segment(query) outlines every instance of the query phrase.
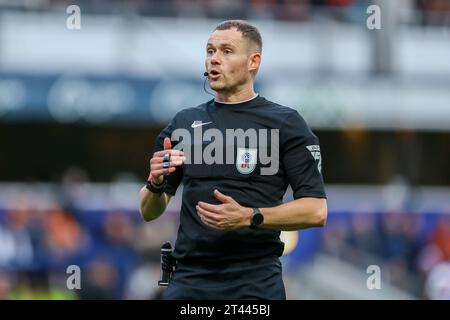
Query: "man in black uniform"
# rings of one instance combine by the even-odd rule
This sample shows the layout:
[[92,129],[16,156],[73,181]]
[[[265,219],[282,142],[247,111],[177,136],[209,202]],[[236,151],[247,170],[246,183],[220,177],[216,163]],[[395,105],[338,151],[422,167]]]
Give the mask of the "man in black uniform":
[[[319,141],[296,110],[268,101],[254,92],[253,83],[261,61],[262,41],[257,28],[245,22],[233,20],[219,24],[208,39],[205,64],[210,87],[215,91],[215,98],[201,105],[180,111],[158,137],[150,164],[151,168],[148,183],[140,192],[140,212],[147,222],[161,215],[180,184],[184,183],[178,235],[173,254],[177,264],[171,283],[163,294],[163,299],[286,299],[280,260],[284,247],[279,237],[281,231],[325,226],[327,208],[322,176]],[[292,188],[294,200],[283,205],[282,198],[289,184]]]

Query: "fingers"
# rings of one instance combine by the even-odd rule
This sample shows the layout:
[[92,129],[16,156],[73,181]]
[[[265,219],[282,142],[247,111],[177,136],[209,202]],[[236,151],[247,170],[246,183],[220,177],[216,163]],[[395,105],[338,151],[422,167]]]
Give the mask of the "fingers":
[[214,218],[214,214],[206,211],[198,206],[197,207],[197,211],[198,215],[202,222],[212,228],[221,230],[220,226],[219,228],[219,223],[217,220],[217,218]]
[[174,167],[178,167],[182,165],[183,163],[182,161],[179,161],[175,162],[166,163],[152,164],[151,166],[151,170],[152,172],[157,170],[164,169],[168,169]]
[[198,205],[196,207],[197,211],[201,217],[205,218],[214,222],[216,222],[220,221],[220,215],[217,214],[213,212],[211,212],[202,208]]
[[224,203],[231,202],[233,199],[230,197],[223,194],[216,189],[213,193],[214,197],[220,201],[220,202]]
[[216,205],[210,204],[203,202],[199,201],[201,202],[198,202],[198,206],[203,209],[214,213],[221,213],[222,209],[222,206],[220,205]]
[[152,158],[150,161],[150,166],[152,175],[157,177],[158,175],[162,174],[166,175],[175,171],[174,169],[172,170],[167,170],[170,169],[183,165],[185,160],[186,160],[186,157],[182,156],[176,156],[172,157],[170,162],[165,162],[163,158],[162,157]]
[[[173,156],[171,157],[170,158],[170,162],[179,163],[179,162],[183,163],[186,161],[186,157],[184,156]],[[163,157],[154,157],[150,160],[150,164],[159,164],[163,162]]]
[[159,177],[161,175],[167,175],[171,173],[175,172],[176,168],[177,167],[171,167],[169,168],[153,170],[151,171],[151,175],[154,177]]
[[170,138],[168,137],[166,137],[163,142],[164,151],[165,150],[170,150],[172,148]]
[[221,230],[220,229],[217,224],[217,223],[212,220],[209,219],[200,215],[199,216],[203,223],[207,225],[212,228]]
[[[168,149],[156,152],[150,160],[150,175],[157,179],[159,182],[159,176],[164,175],[164,176],[174,172],[176,168],[175,167],[183,165],[186,160],[183,152],[179,150],[171,150]],[[165,147],[170,147],[170,139],[166,138],[164,144],[165,142]]]
[[184,156],[184,152],[180,150],[171,149],[169,150],[164,150],[158,151],[153,154],[153,157],[162,157],[166,154],[168,153],[172,156]]

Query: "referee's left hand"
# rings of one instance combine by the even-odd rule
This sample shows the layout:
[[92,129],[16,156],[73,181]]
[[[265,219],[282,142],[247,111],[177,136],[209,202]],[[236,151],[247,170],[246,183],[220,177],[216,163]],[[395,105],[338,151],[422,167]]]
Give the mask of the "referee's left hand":
[[198,202],[196,209],[200,218],[206,225],[219,230],[233,230],[250,226],[250,219],[253,211],[252,208],[243,207],[231,197],[223,194],[217,190],[214,190],[214,196],[222,203],[217,205],[202,202]]

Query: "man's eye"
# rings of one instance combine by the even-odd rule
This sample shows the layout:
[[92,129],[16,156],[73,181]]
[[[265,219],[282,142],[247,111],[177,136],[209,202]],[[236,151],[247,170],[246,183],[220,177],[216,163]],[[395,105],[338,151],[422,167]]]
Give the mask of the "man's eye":
[[213,54],[213,50],[212,49],[208,49],[207,52],[207,54]]
[[225,51],[225,54],[229,54],[232,53],[232,50],[229,49],[225,49],[224,53]]

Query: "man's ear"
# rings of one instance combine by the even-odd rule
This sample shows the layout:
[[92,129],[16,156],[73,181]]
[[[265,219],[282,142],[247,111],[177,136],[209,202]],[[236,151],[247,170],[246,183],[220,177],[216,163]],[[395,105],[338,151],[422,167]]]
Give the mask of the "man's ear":
[[260,66],[261,60],[261,55],[259,52],[255,52],[250,55],[249,62],[249,70],[252,74],[256,74]]

